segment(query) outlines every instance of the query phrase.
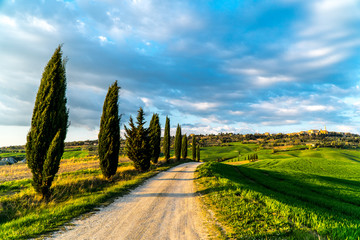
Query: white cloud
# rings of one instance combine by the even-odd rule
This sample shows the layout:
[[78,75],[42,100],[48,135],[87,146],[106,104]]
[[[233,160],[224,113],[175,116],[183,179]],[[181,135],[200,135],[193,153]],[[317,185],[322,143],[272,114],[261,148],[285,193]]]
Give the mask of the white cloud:
[[144,97],[139,98],[141,99],[141,100],[145,105],[145,107],[149,107],[152,106],[152,100],[148,98]]
[[347,0],[341,1],[327,0],[316,1],[308,2],[309,15],[305,21],[299,22],[296,28],[297,33],[293,42],[289,47],[287,51],[284,55],[284,59],[288,61],[293,61],[293,64],[299,63],[297,69],[304,71],[332,66],[350,57],[353,53],[352,48],[360,46],[359,38],[354,23],[355,20],[360,20],[360,7],[357,0]]
[[350,132],[354,133],[359,132],[357,127],[353,126],[345,125],[336,125],[335,128],[336,128],[335,131],[344,132]]
[[200,119],[203,121],[201,122],[212,124],[216,123],[219,124],[223,125],[228,123],[230,121],[226,120],[222,120],[218,118],[218,117],[214,115],[210,115],[210,116]]
[[7,27],[9,27],[13,28],[17,26],[16,20],[15,19],[5,15],[0,15],[0,25]]
[[198,111],[209,111],[214,109],[220,106],[220,103],[212,102],[191,102],[187,100],[173,99],[174,100],[169,100],[170,103],[178,107],[186,109],[192,109]]
[[76,26],[79,32],[84,33],[85,33],[85,28],[86,26],[84,22],[80,20],[76,20]]
[[309,106],[304,106],[304,109],[307,111],[313,112],[320,111],[332,111],[336,109],[332,106],[318,105],[307,105]]
[[30,25],[31,26],[35,28],[39,29],[43,31],[50,32],[55,32],[56,30],[56,28],[52,25],[48,23],[45,19],[43,19],[33,16],[28,16],[28,21]]
[[227,69],[225,69],[228,73],[235,74],[239,74],[244,75],[242,74],[249,75],[262,75],[264,74],[264,70],[252,68],[235,68],[231,67]]
[[255,80],[256,84],[263,86],[271,85],[280,82],[287,82],[295,80],[293,77],[278,75],[280,76],[269,76],[271,77],[260,76],[256,77]]
[[102,36],[98,36],[98,39],[101,40],[99,41],[103,43],[108,41],[106,37]]
[[[278,98],[274,98],[269,101],[261,101],[260,103],[256,103],[251,105],[251,109],[256,112],[260,112],[266,116],[273,118],[279,117],[286,118],[300,116],[309,113],[327,113],[335,111],[336,109],[332,104],[332,102],[327,103],[330,105],[315,104],[312,102],[316,101],[316,98],[310,99],[311,100],[306,99],[291,97],[280,97]],[[264,114],[268,112],[268,115]]]
[[262,125],[269,126],[274,126],[289,125],[293,125],[301,123],[297,120],[276,120],[274,121],[265,121],[261,122]]
[[9,111],[13,111],[15,110],[5,105],[4,103],[0,102],[0,111],[3,112],[7,112],[7,115]]
[[244,114],[246,112],[240,111],[234,111],[230,110],[229,112],[232,116],[233,115],[239,116]]

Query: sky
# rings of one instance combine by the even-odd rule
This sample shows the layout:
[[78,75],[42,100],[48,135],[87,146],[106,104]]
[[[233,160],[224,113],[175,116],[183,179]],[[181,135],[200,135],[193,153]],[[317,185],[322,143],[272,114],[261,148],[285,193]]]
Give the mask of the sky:
[[326,127],[330,131],[360,133],[360,2],[356,0],[276,0],[268,1],[246,0],[120,0],[52,0],[0,0],[0,146],[21,145],[26,143],[26,136],[29,129],[36,95],[44,68],[58,45],[63,44],[63,55],[69,58],[66,67],[68,104],[70,123],[66,141],[97,139],[102,107],[108,87],[116,80],[121,87],[119,101],[119,110],[123,115],[121,122],[126,125],[130,116],[135,117],[139,108],[143,106],[148,123],[153,113],[159,113],[162,128],[165,124],[165,117],[169,116],[173,131],[179,123],[183,133],[208,134],[224,132],[243,133],[285,133]]

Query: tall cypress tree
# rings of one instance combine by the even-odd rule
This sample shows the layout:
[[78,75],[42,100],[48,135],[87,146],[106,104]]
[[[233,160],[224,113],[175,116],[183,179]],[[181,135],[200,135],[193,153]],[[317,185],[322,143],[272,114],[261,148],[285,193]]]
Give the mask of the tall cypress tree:
[[196,158],[199,163],[200,160],[200,147],[201,146],[197,145],[196,150]]
[[110,179],[116,173],[118,164],[118,160],[120,145],[120,117],[118,111],[118,99],[120,86],[118,88],[117,81],[109,87],[103,106],[103,110],[101,118],[99,135],[98,136],[98,150],[100,162],[100,167],[104,177]]
[[185,159],[187,158],[187,138],[186,134],[185,134],[182,139],[182,143],[181,148],[182,146],[182,152],[181,150],[182,154],[182,158]]
[[128,156],[134,163],[134,167],[138,170],[143,171],[147,171],[150,167],[151,152],[151,148],[149,138],[149,129],[144,127],[145,122],[144,119],[144,113],[141,107],[138,112],[137,120],[136,122],[137,126],[134,125],[132,117],[130,117],[129,124],[130,128],[125,127],[125,131],[126,131],[125,135],[126,139],[125,150]]
[[163,151],[166,162],[168,162],[170,158],[170,120],[167,116],[166,118],[165,128],[164,130],[163,147]]
[[161,132],[161,128],[159,120],[159,115],[157,114],[153,114],[152,119],[151,118],[149,129],[150,145],[152,149],[151,157],[151,161],[154,163],[157,163],[160,153]]
[[65,61],[62,57],[61,45],[59,44],[44,70],[39,88],[37,94],[31,122],[31,127],[27,136],[26,151],[26,155],[27,163],[33,175],[32,182],[36,192],[41,194],[43,198],[47,200],[51,194],[50,188],[55,175],[58,171],[62,155],[64,151],[64,141],[66,137],[68,122],[68,111],[66,107],[67,100],[66,97],[66,82]]
[[178,123],[175,137],[174,150],[174,152],[176,160],[179,161],[181,156],[181,140],[182,142],[181,128],[179,124]]
[[193,135],[192,140],[192,160],[195,161],[196,161],[196,139],[195,135]]

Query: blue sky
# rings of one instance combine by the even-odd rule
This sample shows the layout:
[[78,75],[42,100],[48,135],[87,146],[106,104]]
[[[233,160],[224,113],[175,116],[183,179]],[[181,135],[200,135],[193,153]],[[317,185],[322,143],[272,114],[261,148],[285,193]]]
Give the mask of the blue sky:
[[63,52],[69,59],[67,66],[67,93],[71,124],[66,141],[93,139],[97,138],[102,106],[109,85],[117,79],[122,88],[120,92],[120,112],[124,114],[122,122],[127,123],[130,115],[135,115],[141,105],[149,118],[154,111],[159,113],[163,127],[166,115],[170,116],[172,128],[180,123],[185,133],[209,133],[228,132],[243,133],[266,132],[291,132],[327,126],[327,130],[360,133],[359,123],[360,99],[360,2],[356,0],[321,0],[317,1],[289,0],[259,1],[252,0],[236,1],[175,0],[69,1],[62,0],[52,1],[0,0],[0,146],[25,144],[36,94],[44,67],[58,44],[63,43]]

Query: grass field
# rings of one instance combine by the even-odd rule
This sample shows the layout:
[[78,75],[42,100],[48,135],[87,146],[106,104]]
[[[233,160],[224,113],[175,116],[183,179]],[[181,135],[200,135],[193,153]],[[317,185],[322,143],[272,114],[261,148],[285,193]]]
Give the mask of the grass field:
[[[258,148],[258,145],[254,144],[242,144],[237,142],[233,142],[222,146],[204,147],[201,148],[201,160],[206,162],[209,161],[214,161],[228,159],[233,159],[238,160],[238,156],[242,161],[244,158],[244,156]],[[189,156],[191,156],[191,151],[190,149]],[[240,153],[240,158],[239,156]]]
[[[88,156],[89,155],[89,151],[87,150],[83,150],[80,148],[68,148],[70,149],[65,149],[62,159],[79,158],[83,158]],[[11,157],[21,158],[25,158],[26,155],[25,152],[7,152],[3,153],[0,153],[0,158]]]
[[25,158],[25,153],[13,152],[8,152],[4,153],[0,153],[0,158],[13,157],[21,158]]
[[65,150],[63,154],[62,159],[79,158],[83,158],[88,156],[89,155],[89,151],[87,150],[80,150],[82,149],[69,150],[71,149],[67,150],[65,148]]
[[225,227],[227,237],[238,239],[319,239],[319,235],[324,239],[360,239],[360,152],[352,150],[326,149],[317,149],[315,150],[298,150],[273,153],[269,150],[262,150],[258,151],[260,161],[236,166],[231,166],[226,164],[211,162],[204,164],[199,168],[197,184],[199,190],[203,195],[204,202],[214,209],[219,220]]

